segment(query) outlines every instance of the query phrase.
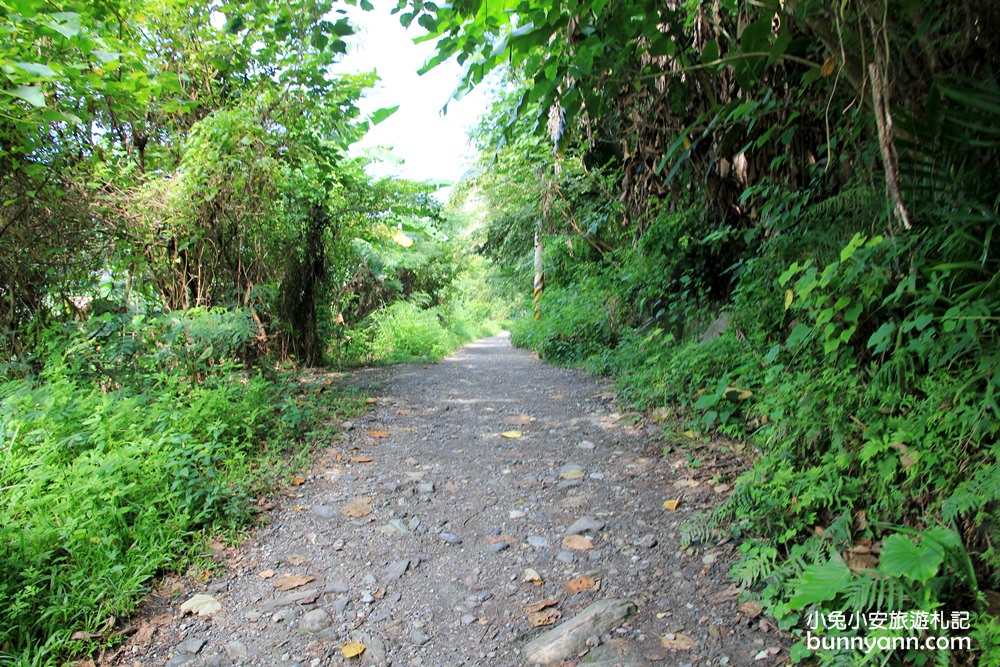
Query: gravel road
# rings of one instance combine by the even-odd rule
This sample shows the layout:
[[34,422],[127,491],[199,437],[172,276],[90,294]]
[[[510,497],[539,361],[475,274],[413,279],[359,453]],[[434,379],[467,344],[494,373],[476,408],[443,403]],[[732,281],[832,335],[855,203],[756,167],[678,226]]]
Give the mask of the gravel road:
[[547,366],[500,336],[474,342],[439,364],[398,366],[354,372],[347,379],[373,399],[370,411],[343,425],[342,435],[271,511],[271,520],[240,548],[219,548],[220,569],[208,582],[175,581],[171,592],[152,596],[127,643],[99,663],[134,666],[227,665],[281,666],[360,665],[434,666],[534,664],[535,659],[565,665],[773,665],[787,662],[787,641],[751,603],[740,603],[725,573],[735,547],[728,543],[681,549],[679,526],[725,497],[741,457],[730,445],[707,442],[663,456],[662,427],[647,416],[620,412],[608,383],[576,371]]

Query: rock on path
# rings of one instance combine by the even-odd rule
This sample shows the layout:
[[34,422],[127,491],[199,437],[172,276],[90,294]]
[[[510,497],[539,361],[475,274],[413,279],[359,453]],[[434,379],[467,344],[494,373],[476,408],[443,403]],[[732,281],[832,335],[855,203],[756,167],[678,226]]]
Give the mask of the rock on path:
[[[560,664],[767,665],[785,662],[788,644],[764,621],[739,604],[723,573],[729,551],[716,549],[718,563],[678,546],[678,525],[706,506],[701,483],[683,461],[661,458],[657,427],[618,412],[606,383],[571,370],[548,367],[501,336],[472,343],[441,363],[358,371],[351,379],[377,399],[372,410],[354,421],[272,513],[271,523],[225,559],[227,570],[206,583],[187,582],[182,594],[160,599],[156,618],[136,619],[140,631],[108,662],[124,665],[240,665],[317,667],[321,665],[521,665],[537,656],[559,656]],[[211,592],[223,608],[209,617],[181,616],[180,604],[195,594]],[[351,641],[366,647],[358,657],[345,658],[340,650]],[[682,498],[676,512],[663,508],[664,499]],[[593,614],[611,605],[626,614]]]

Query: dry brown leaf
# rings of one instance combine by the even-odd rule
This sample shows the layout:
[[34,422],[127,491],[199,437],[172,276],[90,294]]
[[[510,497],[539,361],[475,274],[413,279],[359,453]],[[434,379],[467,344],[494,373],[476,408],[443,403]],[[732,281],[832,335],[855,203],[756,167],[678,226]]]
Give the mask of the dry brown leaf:
[[525,606],[525,610],[528,614],[540,611],[546,608],[558,605],[558,600],[554,598],[548,598]]
[[386,430],[373,430],[367,432],[367,435],[373,438],[384,438],[389,436],[389,432]]
[[269,579],[274,577],[277,573],[272,569],[269,569],[262,571],[258,575],[263,579]]
[[562,545],[568,549],[578,551],[585,551],[593,549],[594,547],[593,541],[588,537],[581,535],[570,535],[563,538]]
[[298,486],[304,484],[306,480],[304,477],[300,477],[296,476],[297,477],[293,477],[292,482],[293,485]]
[[502,542],[510,544],[513,544],[517,543],[517,539],[514,537],[505,534],[497,536],[488,536],[487,538],[489,542],[494,543],[498,543]]
[[569,593],[574,594],[594,590],[597,586],[597,581],[587,575],[581,575],[567,582],[566,589]]
[[344,658],[351,659],[360,656],[366,650],[366,646],[359,642],[350,642],[345,644],[341,648],[341,652]]
[[369,463],[373,461],[373,458],[370,456],[366,456],[361,455],[355,456],[350,457],[349,462],[352,463]]
[[511,430],[500,433],[501,437],[509,439],[518,439],[522,437],[522,432],[517,430]]
[[668,510],[672,511],[676,510],[679,506],[680,500],[678,499],[669,499],[663,503],[663,507]]
[[752,619],[757,618],[762,612],[762,608],[759,603],[751,601],[747,601],[742,603],[737,607],[737,611]]
[[364,400],[365,404],[372,405],[376,403],[378,399],[373,397],[369,397]]
[[352,518],[362,518],[372,513],[372,506],[371,508],[372,499],[361,496],[358,496],[342,508],[341,512],[345,515]]
[[412,410],[408,409],[398,409],[394,412],[398,415],[405,416],[410,415],[412,414]]
[[316,577],[305,575],[294,575],[285,574],[281,578],[274,582],[274,588],[280,591],[288,591],[302,586],[314,580]]
[[695,640],[688,636],[681,633],[663,635],[660,640],[663,647],[673,651],[684,650],[690,650],[696,646]]
[[540,627],[554,624],[561,616],[561,614],[558,609],[553,608],[549,608],[542,611],[533,612],[528,615],[528,619],[532,627]]
[[101,636],[99,633],[93,633],[85,631],[77,631],[71,634],[70,640],[74,641],[83,640],[87,640]]

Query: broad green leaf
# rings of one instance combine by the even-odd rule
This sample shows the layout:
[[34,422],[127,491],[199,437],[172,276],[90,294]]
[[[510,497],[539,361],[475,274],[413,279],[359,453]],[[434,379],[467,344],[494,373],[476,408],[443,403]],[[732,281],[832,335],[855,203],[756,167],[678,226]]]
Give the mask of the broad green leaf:
[[851,579],[851,572],[845,562],[837,555],[832,555],[829,561],[810,565],[806,567],[800,576],[793,582],[794,592],[789,601],[790,607],[794,609],[802,609],[810,605],[834,599],[847,585]]
[[2,91],[14,97],[21,99],[38,108],[44,108],[46,104],[44,93],[39,86],[18,86],[11,89]]
[[47,65],[38,63],[20,62],[15,62],[11,65],[21,70],[40,78],[46,78],[46,79],[55,77],[57,74],[52,68]]
[[810,334],[811,330],[809,326],[799,322],[793,329],[786,342],[786,346],[790,348],[796,346],[806,338]]
[[935,576],[944,558],[944,545],[933,539],[923,539],[919,546],[912,541],[908,536],[897,533],[889,537],[884,541],[880,557],[880,569],[893,576],[904,576],[910,579],[923,583]]

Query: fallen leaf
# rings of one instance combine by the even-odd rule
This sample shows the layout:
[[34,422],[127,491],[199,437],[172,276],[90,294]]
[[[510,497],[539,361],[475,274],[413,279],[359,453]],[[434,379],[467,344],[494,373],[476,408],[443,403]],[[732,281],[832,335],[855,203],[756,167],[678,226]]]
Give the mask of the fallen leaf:
[[585,475],[584,471],[579,469],[574,468],[572,469],[566,470],[560,473],[560,478],[568,480],[580,479],[584,477]]
[[367,432],[367,435],[373,438],[384,438],[389,436],[389,432],[385,430],[373,430]]
[[314,580],[316,577],[304,575],[291,575],[285,574],[273,584],[275,589],[282,591],[286,591],[300,587]]
[[378,398],[371,397],[369,397],[364,400],[365,404],[371,405],[377,403]]
[[543,580],[537,571],[531,568],[527,568],[523,571],[521,580],[524,582],[533,583],[539,586],[543,584]]
[[753,394],[750,390],[734,387],[727,387],[724,392],[724,396],[729,400],[735,402],[741,402],[751,398]]
[[259,575],[262,579],[269,579],[274,577],[276,573],[273,569],[269,569],[260,572]]
[[721,483],[713,486],[712,488],[714,493],[719,494],[723,494],[730,490],[731,486],[725,483]]
[[83,640],[87,640],[101,636],[99,633],[94,633],[83,631],[77,631],[71,634],[70,640],[74,641]]
[[762,612],[762,608],[759,603],[751,601],[747,601],[742,603],[737,607],[737,611],[752,619],[758,617]]
[[522,437],[522,432],[517,430],[510,430],[512,431],[507,431],[500,433],[501,437],[509,439],[518,439]]
[[304,484],[306,480],[304,477],[293,477],[292,482],[293,485],[298,486]]
[[558,600],[554,598],[548,598],[525,606],[525,611],[528,613],[532,613],[540,611],[548,607],[556,606],[558,604]]
[[760,652],[755,655],[754,660],[761,660],[777,655],[782,650],[778,647],[770,647],[760,651]]
[[359,495],[342,508],[341,512],[345,515],[352,518],[362,518],[372,513],[371,499]]
[[498,536],[487,536],[488,541],[492,543],[498,543],[502,542],[507,543],[512,545],[517,542],[517,538],[507,535],[503,534]]
[[578,551],[586,551],[594,548],[591,538],[581,535],[569,535],[562,539],[562,545],[568,549]]
[[350,642],[345,644],[341,648],[341,652],[344,658],[351,659],[360,656],[366,650],[366,646],[358,642]]
[[679,488],[697,488],[701,484],[696,480],[688,478],[682,479],[674,483],[674,487]]
[[668,510],[672,511],[676,510],[679,506],[679,499],[669,499],[663,503],[663,507]]
[[566,587],[567,592],[574,594],[594,590],[597,586],[597,582],[591,577],[587,575],[581,575],[569,581]]
[[373,461],[373,458],[370,456],[352,456],[349,460],[350,463],[369,463]]
[[696,643],[692,638],[681,633],[671,633],[661,637],[660,641],[663,647],[673,651],[682,650],[690,650],[695,647]]
[[281,557],[282,562],[292,566],[297,566],[301,565],[307,561],[307,558],[299,554],[294,553],[290,553]]
[[561,614],[558,609],[553,608],[549,608],[542,611],[533,612],[528,615],[528,619],[532,627],[540,627],[554,624],[561,616]]
[[204,617],[210,617],[214,614],[222,610],[222,605],[214,597],[204,594],[197,594],[181,605],[181,610],[182,614],[192,613]]
[[395,411],[397,415],[406,416],[412,414],[412,410],[408,409],[398,409]]

